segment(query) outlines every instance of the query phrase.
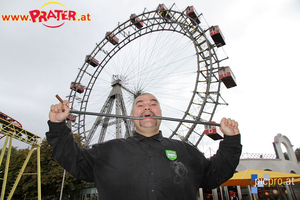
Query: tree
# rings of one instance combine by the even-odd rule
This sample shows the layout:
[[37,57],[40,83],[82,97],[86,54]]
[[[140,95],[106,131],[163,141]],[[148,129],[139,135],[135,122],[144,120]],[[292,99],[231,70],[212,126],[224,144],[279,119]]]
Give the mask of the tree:
[[[64,170],[52,156],[52,148],[48,144],[47,140],[43,139],[41,146],[41,171],[42,187],[41,185],[42,192],[42,196],[50,196],[57,197],[60,195],[63,173]],[[71,175],[67,171],[66,176],[64,183],[64,194],[68,194],[70,191],[83,189],[84,182],[77,179]],[[32,178],[30,179],[26,178],[23,181],[22,187],[23,191],[27,193],[30,196],[36,196],[34,192],[36,192],[36,186],[37,180]],[[29,168],[36,169],[36,151],[34,154],[34,159],[32,159],[30,164],[26,170],[33,170]]]
[[298,148],[295,150],[295,154],[298,162],[299,160],[300,162],[300,148]]
[[287,153],[285,152],[284,151],[284,156],[285,160],[289,160],[289,157]]
[[[42,192],[43,196],[59,196],[61,188],[62,179],[64,170],[53,157],[52,154],[52,149],[48,144],[46,139],[45,138],[42,142],[41,147],[41,155],[42,177]],[[70,191],[83,189],[84,183],[84,182],[77,179],[68,173],[66,173],[66,177],[64,183],[64,194],[68,194]]]
[[[41,145],[40,149],[41,173],[41,187],[42,197],[50,197],[57,198],[60,194],[63,172],[64,170],[52,156],[52,148],[48,144],[46,139],[43,139]],[[37,174],[33,174],[37,172],[37,150],[35,149],[31,156],[18,185],[14,193],[13,198],[16,199],[24,199],[24,197],[37,197]],[[22,149],[18,150],[16,147],[12,147],[10,162],[9,172],[7,181],[6,194],[8,194],[11,189],[27,156],[30,149]],[[68,194],[72,191],[80,190],[85,186],[84,182],[77,179],[68,173],[67,172],[64,184],[64,194]],[[3,178],[4,171],[5,167],[6,155],[0,167],[0,178]],[[80,136],[74,135],[75,140],[79,145],[79,147],[83,147]],[[1,183],[2,186],[2,180]]]
[[[22,166],[24,159],[25,161],[26,155],[26,150],[19,150],[15,147],[12,147],[11,150],[10,160],[8,173],[5,191],[5,194],[8,195],[19,173],[19,171]],[[7,157],[7,155],[8,149],[6,149],[2,163],[0,167],[1,181],[1,187],[3,183],[3,181],[5,168]],[[21,193],[20,189],[18,188],[17,188],[15,193]],[[20,197],[20,195],[16,195],[16,197]]]

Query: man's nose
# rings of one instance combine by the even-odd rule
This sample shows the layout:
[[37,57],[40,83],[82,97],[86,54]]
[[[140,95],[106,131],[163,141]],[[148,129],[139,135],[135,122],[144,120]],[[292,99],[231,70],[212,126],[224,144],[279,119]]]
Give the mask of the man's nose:
[[146,104],[144,108],[146,109],[144,110],[150,110],[150,105],[148,104]]

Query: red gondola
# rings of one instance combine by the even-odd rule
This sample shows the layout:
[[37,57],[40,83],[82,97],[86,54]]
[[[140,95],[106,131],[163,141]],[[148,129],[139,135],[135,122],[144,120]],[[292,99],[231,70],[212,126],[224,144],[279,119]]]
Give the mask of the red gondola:
[[227,67],[223,67],[219,69],[219,76],[221,80],[227,88],[229,88],[237,86],[236,81],[236,79],[234,75],[229,66],[225,66]]
[[75,122],[77,117],[76,115],[70,114],[67,118],[67,120],[72,120],[70,121]]
[[95,67],[99,65],[99,61],[91,56],[90,55],[86,55],[85,62],[89,63],[91,66]]
[[106,32],[106,36],[105,34],[106,39],[114,45],[117,45],[119,43],[119,39],[110,32]]
[[[219,132],[216,126],[210,125],[205,125],[205,134],[212,139],[215,140],[223,139],[222,133],[219,133]],[[211,123],[215,123],[213,120]]]
[[217,47],[220,47],[225,45],[226,44],[224,38],[224,37],[219,27],[220,26],[214,26],[209,29],[210,33],[210,35],[212,38]]
[[167,8],[164,4],[159,4],[159,6],[157,8],[157,13],[161,16],[168,21],[169,20],[173,17],[172,16],[169,12]]
[[198,16],[199,16],[197,12],[193,6],[188,6],[186,10],[186,14],[193,20],[191,20],[194,25],[200,24],[200,20]]
[[83,93],[85,88],[86,87],[80,84],[75,82],[71,82],[70,86],[70,90],[71,89],[79,93]]
[[141,20],[135,15],[137,14],[131,14],[130,19],[133,24],[139,29],[141,29],[143,26],[144,25],[143,22],[139,21]]

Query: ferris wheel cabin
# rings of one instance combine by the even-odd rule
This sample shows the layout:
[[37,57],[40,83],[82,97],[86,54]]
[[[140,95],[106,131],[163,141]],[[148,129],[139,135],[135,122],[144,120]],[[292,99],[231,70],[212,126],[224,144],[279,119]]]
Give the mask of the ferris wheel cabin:
[[157,13],[161,16],[166,20],[168,21],[169,20],[173,17],[172,16],[169,12],[167,8],[164,4],[159,4],[159,6],[157,8]]
[[[205,125],[205,134],[212,139],[215,140],[223,139],[223,135],[222,137],[223,134],[219,133],[219,132],[216,126],[212,125]],[[213,120],[211,123],[215,123]]]
[[119,43],[119,39],[115,36],[112,34],[114,33],[108,32],[107,31],[105,36],[108,41],[114,45],[117,45]]
[[141,20],[135,15],[137,14],[131,14],[130,19],[132,23],[133,24],[139,29],[141,29],[143,26],[144,25],[143,22],[139,21]]
[[217,47],[220,47],[225,45],[226,44],[224,38],[224,37],[219,27],[220,26],[214,26],[209,29],[210,33],[210,35],[212,38]]
[[72,120],[70,121],[75,122],[77,117],[76,115],[72,114],[70,114],[67,118],[67,120]]
[[227,67],[221,67],[219,70],[219,77],[224,84],[227,88],[231,88],[237,86],[236,81],[236,79],[234,75],[229,66],[225,66]]
[[91,65],[91,66],[95,67],[99,65],[99,61],[91,56],[89,55],[87,55],[85,59],[85,62]]
[[83,93],[85,89],[85,86],[84,86],[80,84],[75,82],[71,82],[70,86],[70,90],[71,89],[79,93]]
[[186,14],[190,17],[189,18],[193,19],[191,21],[193,24],[194,25],[200,24],[200,21],[199,16],[197,12],[193,6],[188,6],[186,10]]

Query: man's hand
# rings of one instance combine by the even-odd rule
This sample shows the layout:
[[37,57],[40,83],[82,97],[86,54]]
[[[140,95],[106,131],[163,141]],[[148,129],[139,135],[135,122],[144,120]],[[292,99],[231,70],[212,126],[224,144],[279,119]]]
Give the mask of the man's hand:
[[[70,109],[69,106],[69,102],[66,100],[64,100],[63,103],[56,104],[51,106],[51,109],[49,113],[49,120],[52,122],[61,122],[65,120],[68,117]],[[64,109],[64,113],[63,111]]]
[[224,135],[233,136],[233,135],[237,135],[239,134],[238,123],[236,121],[229,118],[228,119],[224,118],[223,118],[220,123],[221,125],[220,129]]

